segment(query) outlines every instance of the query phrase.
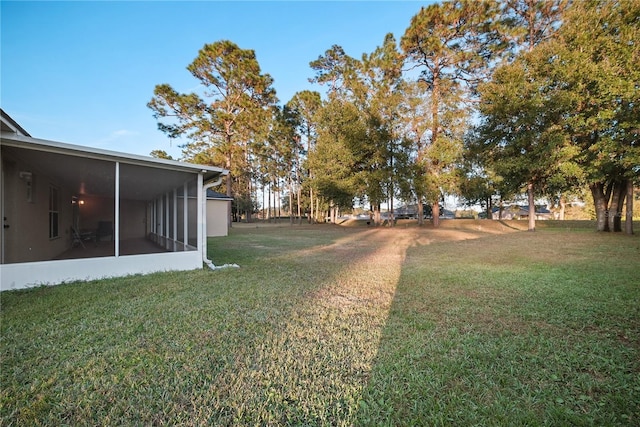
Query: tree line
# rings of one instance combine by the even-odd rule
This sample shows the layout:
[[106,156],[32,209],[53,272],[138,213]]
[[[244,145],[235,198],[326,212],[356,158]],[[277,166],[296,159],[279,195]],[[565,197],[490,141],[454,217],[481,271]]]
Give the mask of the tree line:
[[[305,89],[280,106],[271,76],[261,70],[254,51],[224,40],[205,45],[187,68],[202,87],[195,93],[178,93],[168,84],[157,85],[149,105],[158,121],[158,128],[170,137],[188,140],[182,147],[184,160],[230,169],[225,192],[235,200],[228,220],[242,216],[249,222],[258,205],[266,208],[283,199],[292,217],[313,221],[366,202],[380,224],[380,205],[398,200],[417,205],[420,224],[424,219],[423,207],[430,209],[434,226],[439,225],[440,203],[445,194],[456,194],[471,204],[480,203],[490,214],[495,201],[509,200],[526,191],[529,204],[529,230],[535,230],[535,197],[546,197],[561,200],[587,187],[593,197],[598,231],[623,231],[632,234],[633,189],[640,173],[640,46],[640,0],[450,0],[420,8],[399,40],[390,32],[373,52],[353,57],[334,44],[309,65],[314,74],[309,80],[327,89],[323,94]],[[163,156],[167,154],[157,149],[152,155]]]

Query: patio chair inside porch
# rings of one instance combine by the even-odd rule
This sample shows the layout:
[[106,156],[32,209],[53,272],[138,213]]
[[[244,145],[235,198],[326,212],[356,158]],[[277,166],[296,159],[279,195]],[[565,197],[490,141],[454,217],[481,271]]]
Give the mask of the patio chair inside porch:
[[78,231],[75,227],[71,227],[72,244],[72,248],[79,245],[86,249],[84,242],[93,241],[96,245],[97,243],[96,231]]

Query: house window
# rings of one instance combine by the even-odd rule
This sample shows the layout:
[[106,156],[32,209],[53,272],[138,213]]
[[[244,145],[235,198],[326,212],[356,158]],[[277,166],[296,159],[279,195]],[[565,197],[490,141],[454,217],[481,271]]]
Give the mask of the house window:
[[59,238],[59,189],[53,186],[50,186],[49,197],[49,239]]

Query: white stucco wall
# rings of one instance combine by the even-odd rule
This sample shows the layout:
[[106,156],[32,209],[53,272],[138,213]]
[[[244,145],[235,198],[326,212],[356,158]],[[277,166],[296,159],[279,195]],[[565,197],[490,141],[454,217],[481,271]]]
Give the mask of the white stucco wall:
[[186,251],[123,256],[49,261],[33,262],[0,265],[0,291],[27,288],[40,285],[52,285],[81,280],[91,280],[137,274],[144,274],[162,271],[182,271],[202,268],[202,254],[198,251]]
[[228,236],[227,217],[227,208],[229,201],[221,200],[207,200],[207,237]]

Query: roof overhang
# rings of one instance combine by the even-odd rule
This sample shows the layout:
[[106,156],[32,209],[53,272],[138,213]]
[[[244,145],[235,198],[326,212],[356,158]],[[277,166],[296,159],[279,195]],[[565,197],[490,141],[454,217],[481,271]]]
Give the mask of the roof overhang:
[[229,201],[233,201],[233,198],[221,193],[215,191],[211,189],[207,189],[206,196],[207,200],[214,200]]
[[148,200],[170,189],[178,188],[198,175],[202,175],[204,183],[216,182],[229,173],[221,168],[123,153],[27,137],[3,131],[0,135],[0,145],[2,149],[2,156],[17,158],[30,165],[35,175],[48,176],[55,176],[58,184],[63,185],[79,195],[90,195],[106,197],[113,196],[115,189],[115,165],[119,164],[120,178],[124,180],[120,188],[120,197],[132,200]]
[[84,158],[124,163],[129,164],[177,171],[202,173],[205,182],[218,178],[222,176],[228,175],[228,170],[216,167],[172,160],[162,159],[107,150],[64,143],[29,137],[3,131],[0,134],[0,143],[3,145],[24,149]]

